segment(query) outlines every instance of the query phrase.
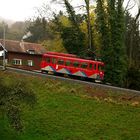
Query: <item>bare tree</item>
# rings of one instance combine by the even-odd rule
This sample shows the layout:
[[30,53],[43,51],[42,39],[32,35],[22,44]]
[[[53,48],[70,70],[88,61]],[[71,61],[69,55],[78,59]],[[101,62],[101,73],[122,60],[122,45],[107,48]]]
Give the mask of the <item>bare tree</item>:
[[44,3],[44,5],[43,3],[41,7],[35,7],[36,16],[35,14],[34,18],[36,19],[37,17],[42,18],[44,18],[48,20],[52,17],[52,12],[51,8],[49,4]]
[[140,14],[140,1],[139,0],[135,0],[136,3],[138,7],[138,12],[135,19],[136,23],[138,21]]
[[[124,12],[128,11],[134,8],[136,4],[135,2],[132,4],[131,5],[132,0],[128,0],[125,8]],[[124,2],[123,0],[123,2],[122,5]]]
[[[134,28],[136,24],[139,26],[139,20],[138,20],[140,16],[140,1],[138,0],[133,0],[134,4],[135,2],[135,7],[136,5],[138,10],[136,16],[134,17],[134,21],[132,21],[131,25],[130,29],[131,28],[130,34],[130,38],[129,53],[129,68],[131,68],[133,64],[132,60],[134,59],[132,58],[134,46],[133,47],[134,40],[134,36],[133,38],[135,30]],[[129,0],[127,4],[127,8],[129,4],[132,0]],[[129,9],[126,8],[128,12]]]

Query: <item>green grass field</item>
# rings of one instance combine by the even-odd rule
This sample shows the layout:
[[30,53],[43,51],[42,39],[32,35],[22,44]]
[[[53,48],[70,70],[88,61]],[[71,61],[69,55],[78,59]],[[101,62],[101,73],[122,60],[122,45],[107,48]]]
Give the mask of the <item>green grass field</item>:
[[63,81],[47,79],[42,79],[38,77],[31,77],[20,75],[22,76],[9,73],[4,74],[0,73],[0,77],[4,77],[6,83],[14,82],[15,78],[21,80],[21,79],[28,84],[29,87],[32,88],[35,93],[37,101],[33,107],[29,107],[27,104],[22,104],[21,108],[21,112],[22,122],[24,127],[23,132],[19,133],[11,128],[5,115],[0,114],[0,140],[64,140],[140,140],[140,107],[139,105],[140,97],[134,97],[130,94],[122,93],[118,93],[114,92],[83,85],[71,83]]

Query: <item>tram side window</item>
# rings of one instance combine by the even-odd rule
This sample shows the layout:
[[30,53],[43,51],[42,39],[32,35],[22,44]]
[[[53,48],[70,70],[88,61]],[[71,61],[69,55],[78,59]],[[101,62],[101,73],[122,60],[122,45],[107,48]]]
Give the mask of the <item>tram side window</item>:
[[60,59],[59,59],[57,63],[57,64],[62,65],[64,64],[64,60]]
[[88,64],[86,63],[81,63],[81,68],[85,68],[85,70],[88,66]]
[[71,61],[67,60],[66,60],[65,64],[66,66],[70,66],[71,65]]
[[90,70],[91,68],[92,70],[93,66],[90,62],[89,67]]
[[57,60],[56,58],[52,58],[52,64],[56,64]]
[[52,60],[48,57],[46,57],[47,64],[48,63],[52,62],[50,61]]
[[98,65],[94,64],[94,70],[96,70],[96,66]]
[[96,70],[96,64],[91,64],[90,62],[89,67],[89,69],[94,70]]
[[73,62],[73,66],[75,67],[79,67],[79,62]]

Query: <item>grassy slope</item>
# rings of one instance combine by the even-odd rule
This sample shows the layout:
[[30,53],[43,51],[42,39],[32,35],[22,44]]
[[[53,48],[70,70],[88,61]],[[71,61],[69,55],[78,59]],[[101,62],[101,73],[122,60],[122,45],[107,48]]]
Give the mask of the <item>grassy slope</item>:
[[[116,95],[112,92],[86,86],[83,86],[76,84],[67,83],[55,80],[47,80],[39,78],[31,77],[30,78],[23,76],[16,75],[19,79],[23,79],[28,82],[30,87],[32,87],[36,94],[37,98],[37,104],[32,108],[25,105],[22,106],[22,115],[23,123],[25,127],[23,133],[17,134],[10,128],[6,119],[3,120],[2,114],[0,120],[0,135],[2,140],[12,140],[10,139],[19,140],[81,140],[140,140],[140,108],[138,105],[137,107],[130,105],[135,101],[121,100],[123,99],[127,99],[127,96],[122,93]],[[15,74],[6,74],[6,81],[13,81]]]

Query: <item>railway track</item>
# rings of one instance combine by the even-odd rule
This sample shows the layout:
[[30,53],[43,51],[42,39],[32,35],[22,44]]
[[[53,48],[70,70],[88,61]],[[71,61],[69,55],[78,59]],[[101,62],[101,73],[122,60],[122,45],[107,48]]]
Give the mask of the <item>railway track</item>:
[[[8,68],[7,66],[6,71],[14,72],[22,74],[31,75],[35,76],[44,77],[52,79],[57,79],[65,81],[68,81],[72,83],[79,83],[84,85],[88,85],[96,87],[101,88],[108,90],[112,90],[125,92],[132,93],[140,95],[140,91],[134,90],[123,88],[112,86],[104,84],[97,83],[86,81],[85,81],[74,79],[69,78],[65,77],[52,75],[48,74],[44,74],[39,71],[29,71],[15,68],[9,67]],[[2,68],[0,65],[0,69],[2,70]]]

